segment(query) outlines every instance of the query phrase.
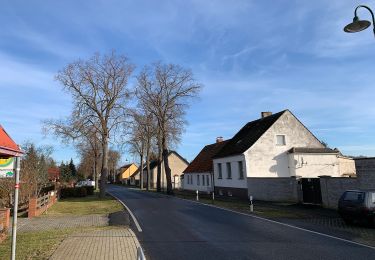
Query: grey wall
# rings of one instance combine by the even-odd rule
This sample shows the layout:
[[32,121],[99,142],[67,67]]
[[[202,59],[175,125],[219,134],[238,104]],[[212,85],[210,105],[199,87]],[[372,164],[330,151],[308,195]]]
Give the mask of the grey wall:
[[359,186],[363,189],[375,189],[375,158],[364,158],[362,159],[355,159],[355,163],[358,181],[359,181]]
[[321,191],[323,207],[336,209],[338,205],[338,201],[340,197],[343,193],[344,191],[352,189],[358,189],[359,187],[358,178],[336,177],[321,177],[320,180]]
[[247,177],[248,189],[248,194],[252,196],[254,200],[275,201],[295,202],[299,202],[301,197],[302,197],[298,183],[296,179],[292,177],[285,177],[267,178]]

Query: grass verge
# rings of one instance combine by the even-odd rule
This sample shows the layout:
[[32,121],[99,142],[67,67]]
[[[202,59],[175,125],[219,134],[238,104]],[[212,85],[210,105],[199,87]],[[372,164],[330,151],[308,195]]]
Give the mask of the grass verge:
[[41,216],[45,217],[54,216],[77,215],[105,214],[107,214],[123,210],[123,206],[115,199],[107,195],[105,198],[99,198],[98,194],[93,195],[81,198],[68,198],[59,200],[56,204],[51,207],[46,213]]

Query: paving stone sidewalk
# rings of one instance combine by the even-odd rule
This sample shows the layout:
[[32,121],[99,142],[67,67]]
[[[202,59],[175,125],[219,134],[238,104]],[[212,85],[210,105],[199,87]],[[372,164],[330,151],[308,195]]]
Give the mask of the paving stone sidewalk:
[[97,260],[137,259],[137,249],[140,245],[134,233],[128,228],[114,227],[109,229],[76,234],[73,235],[64,240],[56,250],[50,259],[53,260],[84,260],[99,259]]
[[53,229],[58,229],[80,227],[94,227],[107,226],[109,221],[108,216],[106,215],[85,215],[81,216],[73,216],[51,217],[38,217],[30,219],[26,218],[18,218],[18,227],[17,231],[20,232],[41,231]]

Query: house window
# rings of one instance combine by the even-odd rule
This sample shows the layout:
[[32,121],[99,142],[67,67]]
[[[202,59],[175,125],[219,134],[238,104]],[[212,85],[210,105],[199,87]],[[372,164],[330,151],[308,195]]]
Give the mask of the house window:
[[197,175],[197,184],[199,187],[200,183],[200,175]]
[[276,144],[280,146],[282,146],[286,145],[285,135],[276,135]]
[[187,180],[188,184],[192,184],[190,182],[190,175],[187,175]]
[[227,173],[227,179],[231,179],[232,177],[231,167],[231,163],[229,162],[226,163]]
[[[206,179],[207,186],[210,186],[210,182],[209,179],[210,181],[210,176],[208,175],[207,174]],[[374,192],[374,194],[375,194],[375,193]],[[375,196],[374,195],[374,197],[375,197]]]
[[205,175],[202,175],[202,185],[205,186]]
[[242,161],[238,161],[239,176],[239,179],[243,179],[244,177],[243,163]]
[[193,184],[193,176],[191,174],[190,179],[190,184]]
[[222,179],[222,167],[221,163],[218,163],[218,179]]

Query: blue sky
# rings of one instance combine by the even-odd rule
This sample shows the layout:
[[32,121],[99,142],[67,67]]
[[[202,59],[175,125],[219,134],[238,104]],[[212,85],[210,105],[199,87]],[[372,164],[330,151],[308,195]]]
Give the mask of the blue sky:
[[[0,122],[18,143],[31,140],[39,144],[49,144],[54,146],[54,157],[59,161],[77,157],[73,149],[63,145],[53,138],[43,136],[41,132],[41,120],[48,118],[59,118],[69,115],[71,99],[54,80],[55,73],[68,63],[80,58],[87,58],[97,51],[104,53],[114,49],[127,56],[140,68],[144,65],[158,60],[179,64],[192,69],[197,80],[204,85],[200,99],[193,102],[186,117],[189,122],[177,151],[191,161],[204,145],[214,142],[217,135],[229,139],[247,122],[258,118],[261,111],[278,111],[288,108],[319,138],[346,154],[375,156],[374,120],[375,110],[375,81],[374,64],[375,40],[370,29],[356,34],[346,34],[341,30],[353,17],[353,9],[361,2],[336,0],[262,1],[108,1],[1,1],[0,12],[0,95],[1,101]],[[361,9],[358,14],[364,19],[368,19],[370,15]],[[132,157],[124,153],[123,159]]]

